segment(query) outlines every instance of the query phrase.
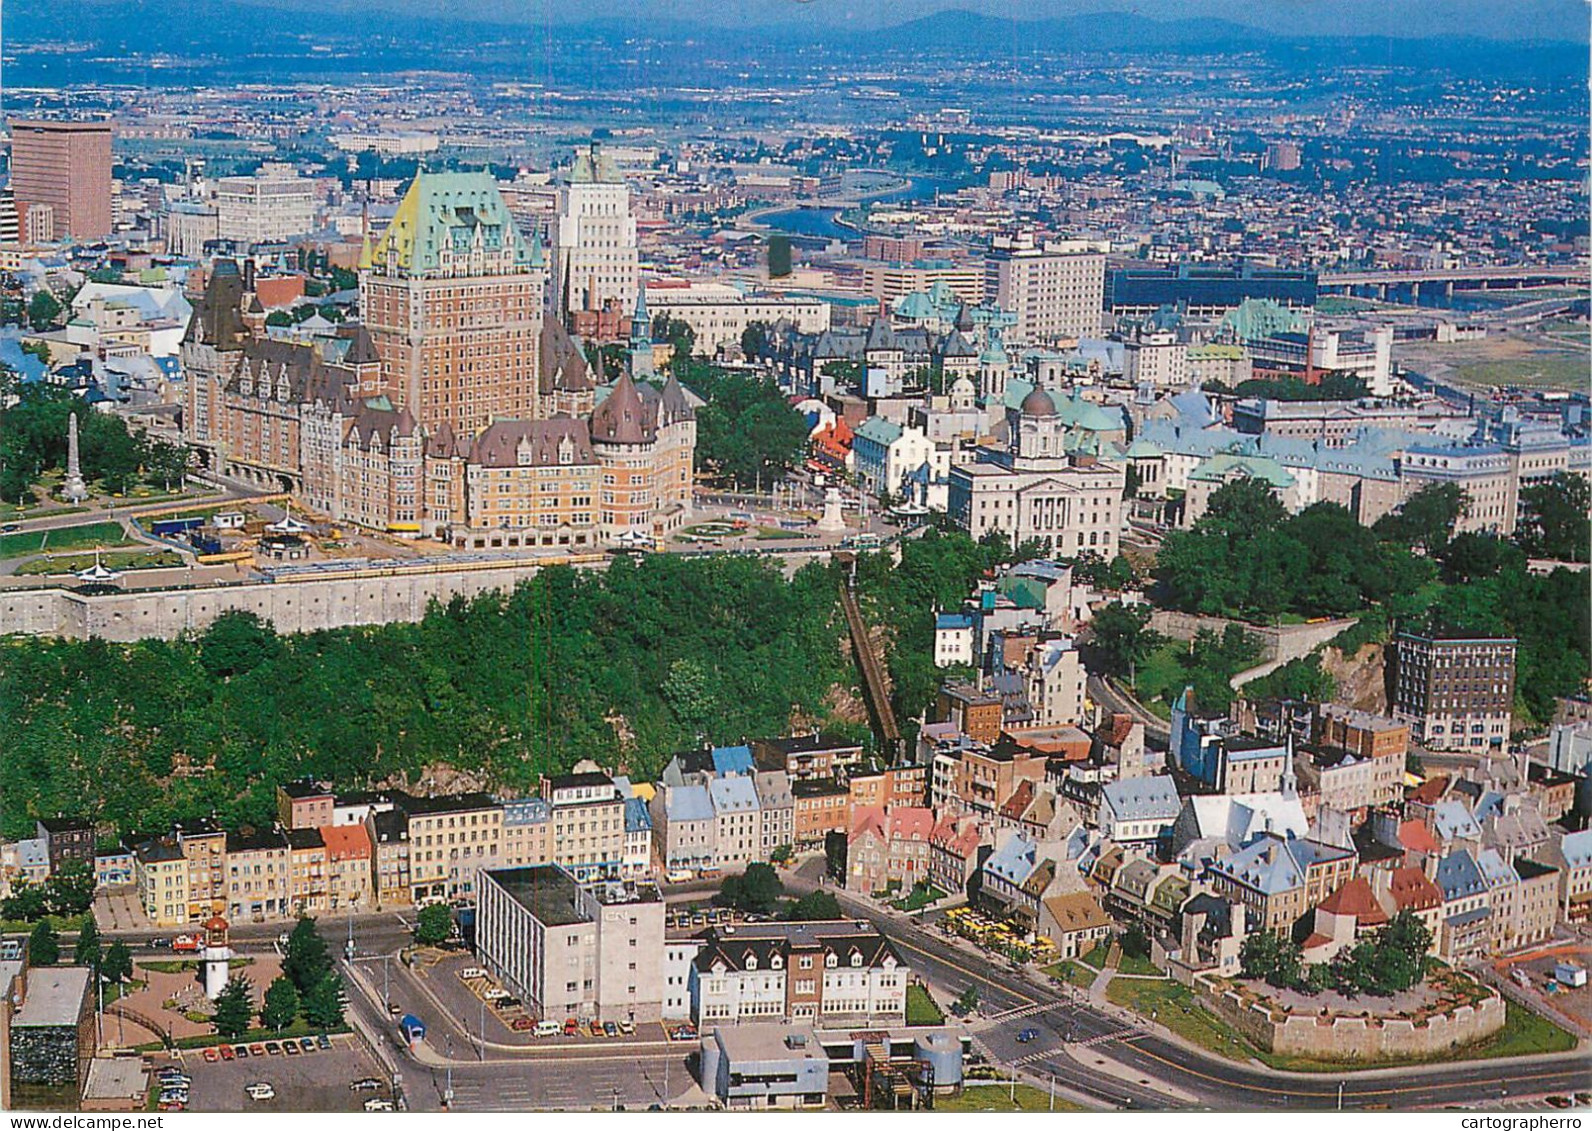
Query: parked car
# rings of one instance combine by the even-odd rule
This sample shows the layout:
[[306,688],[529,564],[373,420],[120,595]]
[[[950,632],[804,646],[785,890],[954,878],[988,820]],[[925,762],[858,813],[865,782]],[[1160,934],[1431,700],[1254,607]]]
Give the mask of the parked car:
[[250,1052],[248,1046],[240,1044],[234,1047],[234,1054],[239,1059],[246,1059],[250,1056]]
[[628,1020],[623,1020],[618,1023],[619,1031],[626,1035],[633,1035],[636,1031],[634,1023]]
[[670,1037],[675,1040],[693,1040],[697,1038],[697,1029],[692,1025],[684,1024],[675,1027],[670,1033]]
[[373,1098],[366,1101],[363,1106],[367,1112],[390,1112],[395,1110],[393,1104],[389,1101],[379,1098]]
[[580,1028],[577,1018],[570,1017],[565,1020],[563,1028],[563,1035],[567,1037],[578,1036]]
[[266,1041],[265,1046],[266,1052],[270,1055],[277,1055],[281,1054],[281,1044],[276,1041]]
[[271,1084],[264,1082],[257,1082],[249,1085],[245,1090],[247,1095],[253,1100],[262,1101],[274,1099],[276,1095],[274,1088]]
[[217,1047],[222,1059],[228,1061],[235,1059],[235,1054],[231,1045],[224,1044]]
[[308,1053],[315,1051],[316,1047],[316,1043],[314,1039],[310,1037],[304,1037],[299,1040],[299,1046],[303,1052]]
[[205,1048],[202,1055],[205,1061],[213,1063],[219,1061],[220,1057],[217,1048]]
[[536,1023],[534,1030],[534,1035],[539,1038],[554,1036],[559,1034],[561,1030],[561,1026],[555,1021],[551,1020],[543,1020]]
[[1038,1029],[1032,1028],[1028,1028],[1023,1030],[1018,1034],[1017,1039],[1018,1043],[1028,1043],[1037,1039],[1039,1035]]
[[297,1041],[290,1039],[282,1041],[283,1052],[287,1055],[292,1056],[300,1055],[301,1050]]
[[169,949],[171,945],[170,939],[163,937],[154,937],[149,940],[147,945],[152,949]]
[[461,979],[468,981],[474,979],[483,978],[487,976],[486,971],[478,967],[466,967],[461,970],[459,975]]
[[264,1045],[260,1043],[254,1043],[249,1046],[251,1055],[258,1057],[267,1055]]
[[604,1036],[603,1025],[598,1021],[594,1019],[588,1023],[588,1032],[591,1037],[598,1038]]
[[317,1048],[324,1050],[330,1050],[333,1046],[328,1034],[322,1033],[315,1038]]
[[517,1017],[511,1022],[510,1027],[513,1031],[523,1032],[532,1030],[536,1023],[531,1017]]
[[602,1024],[603,1035],[608,1038],[613,1038],[619,1036],[619,1030],[617,1024],[612,1021],[607,1021]]
[[354,1092],[373,1091],[379,1090],[382,1085],[381,1081],[372,1077],[367,1077],[351,1082],[349,1085],[350,1090]]

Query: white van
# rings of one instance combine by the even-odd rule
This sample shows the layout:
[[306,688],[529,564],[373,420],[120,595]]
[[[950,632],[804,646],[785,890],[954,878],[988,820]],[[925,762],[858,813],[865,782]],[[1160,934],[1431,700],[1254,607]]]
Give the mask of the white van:
[[487,975],[484,969],[477,967],[466,967],[460,971],[460,978],[466,981],[486,977]]
[[688,869],[677,869],[669,871],[666,875],[667,882],[675,883],[686,882],[693,878],[693,873]]
[[562,1027],[558,1022],[551,1020],[542,1020],[535,1025],[534,1034],[537,1038],[557,1036],[562,1032]]

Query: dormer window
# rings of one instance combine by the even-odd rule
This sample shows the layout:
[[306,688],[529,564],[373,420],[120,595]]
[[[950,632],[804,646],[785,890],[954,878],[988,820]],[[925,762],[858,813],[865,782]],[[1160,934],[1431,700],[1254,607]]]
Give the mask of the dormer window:
[[863,957],[860,952],[853,951],[850,957],[850,963],[853,968],[860,968],[863,964]]
[[825,962],[826,968],[832,969],[838,967],[838,960],[836,955],[831,953],[826,955]]
[[757,960],[755,955],[748,953],[745,959],[745,969],[748,971],[755,971],[758,965]]
[[777,954],[771,957],[770,967],[774,970],[779,970],[783,969],[783,962],[781,957]]

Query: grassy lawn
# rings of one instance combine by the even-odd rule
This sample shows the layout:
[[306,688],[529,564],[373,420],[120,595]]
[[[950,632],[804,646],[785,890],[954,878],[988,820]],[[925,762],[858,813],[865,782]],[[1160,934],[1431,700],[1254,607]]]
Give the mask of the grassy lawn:
[[[136,962],[137,968],[159,973],[174,974],[198,970],[201,960],[197,959],[141,961]],[[229,960],[229,970],[253,965],[253,958],[243,957],[235,957]]]
[[[223,1043],[252,1043],[291,1037],[317,1036],[323,1031],[329,1034],[347,1033],[351,1031],[346,1024],[326,1031],[312,1026],[302,1017],[297,1017],[292,1025],[280,1031],[261,1029],[250,1029],[237,1038],[223,1038],[213,1033],[177,1039],[173,1043],[175,1047],[183,1049],[198,1049]],[[164,1047],[163,1042],[152,1042],[144,1045],[136,1046],[138,1051],[159,1051]]]
[[1174,697],[1186,675],[1180,659],[1187,656],[1189,647],[1188,641],[1166,641],[1137,666],[1134,695],[1142,703],[1160,713],[1161,709],[1156,706],[1165,694],[1171,692]]
[[1068,959],[1044,968],[1044,973],[1083,989],[1088,989],[1094,982],[1096,975],[1094,971]]
[[905,897],[894,902],[893,906],[898,910],[909,913],[917,911],[942,898],[946,894],[931,886],[914,886],[913,890]]
[[1527,388],[1572,389],[1584,387],[1587,368],[1587,357],[1568,351],[1545,351],[1507,360],[1470,360],[1453,362],[1455,383],[1476,386],[1512,385]]
[[[107,552],[99,558],[106,569],[131,570],[177,566],[182,564],[182,557],[174,551],[164,550]],[[95,561],[94,554],[71,554],[36,560],[22,565],[14,572],[18,575],[40,575],[73,573],[92,567]]]
[[128,544],[120,524],[116,522],[101,522],[46,531],[36,531],[0,536],[0,559],[20,556],[45,550],[68,550]]
[[1174,981],[1114,980],[1106,988],[1107,1000],[1147,1017],[1153,1014],[1155,1020],[1185,1039],[1207,1050],[1228,1058],[1242,1060],[1259,1055],[1236,1031],[1202,1007],[1190,989]]
[[906,1023],[910,1026],[944,1024],[945,1016],[926,988],[917,984],[912,984],[907,987],[906,1002]]
[[1098,971],[1103,970],[1109,953],[1109,943],[1101,943],[1079,960]]
[[[955,1113],[1005,1112],[1042,1112],[1052,1110],[1050,1096],[1047,1090],[1019,1083],[1015,1089],[1015,1103],[1009,1085],[993,1083],[966,1086],[958,1097],[935,1097],[933,1111]],[[1053,1110],[1074,1112],[1091,1110],[1057,1096]]]
[[0,505],[0,519],[17,519],[24,518],[33,519],[80,513],[86,513],[90,509],[85,506],[53,506],[46,503],[18,504],[3,501]]
[[1121,974],[1155,976],[1165,973],[1151,962],[1149,958],[1124,952],[1120,960],[1118,969]]
[[[45,917],[58,933],[74,933],[80,931],[83,919],[82,915],[67,917],[48,915]],[[0,920],[0,933],[13,934],[29,934],[37,926],[37,921],[15,920]],[[71,948],[69,944],[62,943],[63,955],[69,955]]]
[[759,527],[754,539],[759,541],[768,540],[799,539],[806,536],[801,532],[775,527]]

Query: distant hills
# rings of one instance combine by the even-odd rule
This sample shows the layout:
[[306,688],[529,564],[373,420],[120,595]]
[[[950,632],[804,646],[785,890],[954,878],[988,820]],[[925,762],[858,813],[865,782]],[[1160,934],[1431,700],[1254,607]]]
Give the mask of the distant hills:
[[1210,19],[1156,19],[1123,10],[1023,21],[949,9],[891,27],[864,30],[819,20],[736,28],[715,27],[678,20],[605,20],[553,25],[479,22],[448,14],[401,12],[358,4],[342,7],[259,0],[78,0],[71,3],[14,3],[7,13],[6,50],[37,59],[28,46],[71,44],[115,54],[203,56],[216,59],[273,56],[302,65],[331,47],[357,56],[359,70],[382,73],[418,65],[462,66],[476,47],[490,48],[480,67],[503,74],[520,47],[526,60],[544,56],[550,44],[604,44],[622,50],[627,41],[643,39],[700,54],[771,50],[798,44],[850,49],[860,58],[905,52],[1000,57],[1042,52],[1199,55],[1247,52],[1307,68],[1347,63],[1393,65],[1484,75],[1585,75],[1587,46],[1569,41],[1282,36],[1235,22]]

